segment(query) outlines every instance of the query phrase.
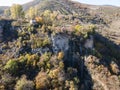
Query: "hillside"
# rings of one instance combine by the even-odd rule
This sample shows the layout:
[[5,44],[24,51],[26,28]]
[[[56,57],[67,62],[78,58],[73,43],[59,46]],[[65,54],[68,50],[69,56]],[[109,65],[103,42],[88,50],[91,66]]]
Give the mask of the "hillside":
[[68,0],[36,0],[31,2],[30,2],[23,5],[23,6],[25,9],[26,10],[31,7],[37,7],[39,11],[43,11],[49,9],[47,10],[55,11],[53,10],[58,11],[61,13],[70,14],[71,13],[78,12],[80,11],[76,8],[78,7],[74,7],[74,3],[73,3]]
[[23,18],[25,19],[12,19],[0,18],[0,90],[119,90],[120,88],[120,11],[119,13],[120,7],[110,6],[98,6],[85,4],[76,2],[72,2],[71,0],[34,0],[30,2],[23,5],[23,9],[27,12],[30,7],[37,7],[39,13],[39,17],[37,16],[36,22],[29,22],[29,19]]
[[23,5],[23,7],[26,11],[27,10],[31,7],[33,7],[37,5],[43,1],[44,0],[34,0],[30,2]]
[[0,6],[0,14],[2,14],[3,13],[5,9],[10,8],[6,6]]

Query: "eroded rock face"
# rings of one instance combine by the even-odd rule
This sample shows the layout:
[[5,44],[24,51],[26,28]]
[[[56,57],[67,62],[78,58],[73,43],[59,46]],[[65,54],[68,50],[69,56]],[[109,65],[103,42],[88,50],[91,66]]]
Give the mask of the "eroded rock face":
[[51,37],[52,40],[53,52],[56,53],[60,51],[63,51],[64,52],[68,50],[69,48],[69,40],[68,36],[59,34]]
[[38,53],[42,55],[43,54],[46,52],[50,52],[50,49],[47,47],[43,48],[40,48],[32,49],[32,53]]

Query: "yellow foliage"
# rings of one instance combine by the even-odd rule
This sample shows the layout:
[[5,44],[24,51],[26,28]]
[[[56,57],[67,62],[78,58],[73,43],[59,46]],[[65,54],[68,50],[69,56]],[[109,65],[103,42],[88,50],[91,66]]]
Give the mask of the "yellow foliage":
[[76,25],[75,28],[76,31],[81,31],[82,28],[83,30],[83,26],[79,25]]
[[63,69],[64,68],[64,64],[61,60],[59,63],[59,67]]
[[58,61],[59,60],[63,59],[64,55],[64,52],[59,52],[58,55],[57,59],[58,57]]
[[54,13],[51,13],[50,17],[52,21],[55,20],[56,16],[57,18],[58,13],[56,12],[52,12]]
[[40,59],[46,62],[50,60],[51,56],[51,55],[50,51],[48,54],[47,52],[43,54]]
[[45,17],[46,17],[50,16],[51,12],[50,10],[45,10],[43,14]]
[[31,54],[26,54],[26,56],[25,56],[27,60],[27,64],[29,64],[35,66],[36,66],[37,62],[39,59],[39,58],[36,54],[30,55]]
[[31,19],[35,17],[35,8],[34,7],[30,7],[28,11],[28,17],[31,18]]
[[95,25],[91,24],[90,26],[89,24],[89,28],[92,32],[94,28],[95,30]]
[[49,73],[50,78],[57,78],[58,77],[59,69],[53,69],[55,70],[51,70]]
[[22,6],[18,4],[13,4],[10,9],[11,14],[11,18],[16,19],[21,18],[23,15],[24,14]]

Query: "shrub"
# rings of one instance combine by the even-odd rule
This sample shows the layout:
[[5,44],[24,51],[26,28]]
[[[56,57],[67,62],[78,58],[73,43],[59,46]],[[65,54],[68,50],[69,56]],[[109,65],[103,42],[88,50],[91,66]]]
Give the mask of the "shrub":
[[87,38],[89,35],[90,34],[94,34],[95,32],[96,26],[92,24],[84,26],[78,24],[78,26],[77,24],[74,28],[75,30],[75,34],[78,35],[83,35],[85,37],[83,38]]
[[64,52],[59,52],[58,55],[57,59],[58,57],[58,61],[59,60],[63,59],[64,55]]
[[76,25],[75,28],[76,31],[79,32],[80,32],[83,27],[84,26],[78,25]]
[[39,73],[36,77],[35,79],[36,83],[36,89],[39,90],[46,90],[49,86],[49,82],[47,74],[44,72],[39,72]]
[[46,18],[47,17],[51,14],[51,11],[49,10],[45,10],[43,14]]
[[42,39],[44,38],[38,38],[37,36],[33,38],[32,39],[32,43],[31,47],[34,48],[38,48],[43,47],[47,45],[50,45],[51,43],[49,39],[50,38],[46,38]]
[[96,26],[92,24],[88,26],[90,31],[93,32],[96,27]]
[[46,62],[49,61],[51,57],[51,53],[49,52],[47,52],[41,56],[41,59],[44,59],[42,60]]
[[58,74],[60,70],[58,69],[53,69],[55,70],[51,70],[49,73],[49,77],[54,79],[57,78],[58,78]]
[[37,23],[43,24],[44,23],[44,19],[41,17],[37,17],[35,18]]
[[59,66],[62,70],[64,68],[64,64],[61,60],[59,63]]
[[70,81],[70,86],[69,90],[78,90],[77,84],[76,86],[73,81]]
[[18,69],[18,61],[14,60],[9,60],[4,67],[4,69],[8,71],[8,72],[12,74],[16,74],[16,73]]
[[5,90],[5,86],[1,84],[0,85],[0,90]]
[[77,84],[76,86],[72,80],[70,81],[66,80],[65,85],[66,88],[69,88],[69,90],[78,90]]
[[26,76],[22,76],[24,77],[21,77],[21,79],[17,81],[16,85],[15,86],[15,90],[34,90],[34,85],[33,81],[28,80],[27,81]]
[[39,62],[39,56],[37,54],[29,55],[31,54],[26,54],[26,56],[25,56],[27,60],[27,64],[31,65],[36,66],[37,62],[38,60]]
[[50,65],[49,61],[51,57],[51,53],[47,53],[47,52],[40,57],[40,62],[39,60],[38,66],[44,68],[46,70],[48,67],[50,70],[51,66],[51,63]]
[[[7,73],[6,75],[6,73],[3,75],[2,76],[1,82],[3,83],[1,83],[4,87],[5,88],[7,89],[8,88],[11,90],[11,89],[14,85],[15,81],[15,78],[11,76],[11,75]],[[4,90],[5,89],[1,89],[0,87],[0,90]]]
[[43,45],[42,46],[50,45],[51,42],[50,42],[49,38],[45,38],[43,41]]

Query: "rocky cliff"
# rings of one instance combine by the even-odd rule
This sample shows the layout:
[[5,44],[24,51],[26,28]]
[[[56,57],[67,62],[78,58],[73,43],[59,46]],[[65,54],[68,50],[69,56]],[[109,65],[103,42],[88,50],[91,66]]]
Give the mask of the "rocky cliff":
[[[0,37],[2,40],[0,43],[0,90],[14,90],[12,89],[19,90],[119,90],[120,86],[120,45],[113,41],[115,40],[119,41],[119,33],[114,33],[109,33],[109,29],[111,31],[115,30],[115,32],[119,29],[118,21],[113,21],[114,18],[108,20],[109,14],[106,14],[106,17],[102,16],[110,10],[106,8],[104,12],[101,6],[93,6],[89,5],[81,4],[67,0],[35,0],[31,2],[33,3],[28,3],[28,7],[26,9],[32,4],[34,6],[42,6],[38,8],[40,12],[40,18],[44,21],[37,22],[33,25],[28,22],[28,20],[16,20],[6,19],[0,20]],[[50,13],[46,16],[46,10]],[[117,28],[113,26],[118,25]],[[115,17],[119,20],[119,17]],[[118,36],[115,38],[116,34]],[[112,14],[114,13],[108,12]]]

